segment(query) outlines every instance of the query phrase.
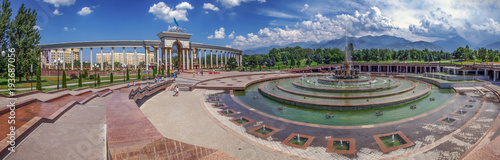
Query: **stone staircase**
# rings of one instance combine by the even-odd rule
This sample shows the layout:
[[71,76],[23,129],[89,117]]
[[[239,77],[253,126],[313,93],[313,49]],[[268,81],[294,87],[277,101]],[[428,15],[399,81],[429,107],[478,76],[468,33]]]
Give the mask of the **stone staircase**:
[[500,99],[500,86],[494,85],[492,84],[488,84],[490,85],[484,85],[484,87],[490,90]]

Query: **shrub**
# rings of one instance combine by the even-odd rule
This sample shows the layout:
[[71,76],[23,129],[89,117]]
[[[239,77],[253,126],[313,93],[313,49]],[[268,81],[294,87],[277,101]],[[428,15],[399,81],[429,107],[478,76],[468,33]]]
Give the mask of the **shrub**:
[[66,80],[67,82],[65,70],[63,70],[62,75],[62,88],[67,88],[67,87]]
[[113,73],[111,71],[110,78],[110,83],[113,83]]
[[74,73],[70,75],[70,79],[77,79],[78,78],[76,74],[74,74]]
[[81,73],[79,73],[78,80],[78,86],[81,87],[82,87],[82,78]]
[[127,66],[126,73],[127,71],[126,76],[126,80],[130,80],[129,77],[129,70]]
[[138,67],[137,74],[137,79],[140,80],[141,78],[141,71]]
[[88,76],[88,71],[86,69],[84,72],[83,78],[87,78]]
[[89,78],[90,79],[94,79],[94,75],[90,75]]
[[97,78],[97,84],[100,85],[100,75],[98,73]]
[[42,90],[41,79],[41,70],[40,65],[37,69],[36,74],[36,90]]

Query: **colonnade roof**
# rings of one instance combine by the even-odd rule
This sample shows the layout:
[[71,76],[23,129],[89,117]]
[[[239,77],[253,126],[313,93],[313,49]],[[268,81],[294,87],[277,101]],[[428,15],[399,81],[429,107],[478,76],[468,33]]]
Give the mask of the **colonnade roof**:
[[153,47],[161,45],[159,40],[129,40],[127,41],[121,40],[119,41],[97,41],[75,42],[58,43],[50,44],[46,44],[40,45],[38,46],[44,49],[54,49],[73,48],[97,48],[104,47],[102,48],[119,47]]
[[[97,41],[75,42],[58,43],[50,44],[43,44],[38,46],[46,50],[56,49],[77,48],[109,48],[113,47],[117,48],[124,47],[156,47],[160,46],[161,41],[157,40],[121,40],[117,41]],[[211,45],[204,44],[200,43],[191,43],[191,49],[213,50],[224,51],[235,52],[233,53],[242,54],[242,50],[226,47]]]
[[220,51],[220,50],[232,52],[239,54],[243,53],[242,52],[242,50],[240,50],[232,48],[219,46],[203,44],[201,43],[191,43],[191,48],[193,49],[212,50],[216,50]]

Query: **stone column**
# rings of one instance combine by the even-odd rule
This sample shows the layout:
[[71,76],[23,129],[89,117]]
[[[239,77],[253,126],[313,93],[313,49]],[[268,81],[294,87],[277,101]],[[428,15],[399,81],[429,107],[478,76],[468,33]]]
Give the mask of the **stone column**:
[[134,47],[134,61],[135,67],[134,67],[136,71],[137,69],[137,68],[139,61],[138,63],[139,60],[138,55],[136,51],[136,47]]
[[112,50],[110,55],[111,59],[112,71],[114,71],[114,47],[112,47]]
[[182,51],[182,69],[185,70],[186,68],[186,58],[185,53],[186,55],[185,51],[187,50],[183,49],[182,49],[181,53]]
[[223,52],[225,53],[225,58],[224,62],[226,63],[224,63],[226,67],[227,63],[228,57],[228,52],[227,51]]
[[172,48],[170,48],[168,49],[169,55],[169,57],[171,65],[169,63],[170,67],[170,70],[173,70],[173,65],[172,52]]
[[212,50],[210,50],[210,68],[213,68],[213,57]]
[[145,47],[145,66],[147,71],[149,71],[149,52],[148,54],[149,50],[148,47]]
[[190,49],[191,52],[190,57],[190,69],[194,69],[194,64],[193,66],[194,62],[194,49]]
[[207,68],[207,60],[206,53],[206,49],[204,49],[204,68]]
[[155,47],[156,58],[157,68],[157,72],[160,71],[160,64],[161,66],[160,60],[160,56],[159,47]]
[[[66,53],[65,55],[65,49],[63,49],[62,57],[63,63],[63,68],[61,69],[65,70],[65,63],[67,63],[65,58],[66,56],[65,57]],[[59,62],[58,61],[58,63],[59,63]]]
[[80,58],[79,57],[80,63],[81,70],[83,70],[83,48],[80,48],[79,52]]
[[90,48],[90,58],[91,56],[90,63],[90,70],[93,70],[93,54],[92,56],[93,52],[92,54],[93,50],[93,48]]
[[201,55],[200,51],[201,53],[201,49],[197,49],[198,51],[198,59],[199,69],[203,68],[202,67]]
[[215,53],[215,57],[216,67],[219,67],[218,62],[218,53],[216,52],[218,52],[216,49]]
[[100,63],[101,71],[105,69],[105,66],[103,66],[103,63],[105,59],[104,58],[103,47],[99,48],[101,49],[101,62]]
[[74,55],[73,48],[71,48],[70,58],[69,58],[71,62],[71,70],[74,70]]

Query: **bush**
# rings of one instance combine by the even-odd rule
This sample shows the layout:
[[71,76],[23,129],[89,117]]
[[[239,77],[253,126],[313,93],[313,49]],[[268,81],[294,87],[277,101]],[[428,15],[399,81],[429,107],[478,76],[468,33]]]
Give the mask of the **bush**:
[[137,79],[140,80],[141,78],[141,71],[138,67],[137,74]]
[[88,71],[86,69],[84,72],[83,78],[87,78],[88,76]]
[[113,73],[111,73],[110,76],[110,83],[113,83]]
[[90,79],[94,79],[94,75],[90,75],[89,78]]
[[70,75],[70,79],[77,79],[78,78],[76,74],[74,74],[74,73]]
[[126,76],[126,80],[130,80],[129,77],[129,70],[127,66],[126,73],[127,71]]
[[62,75],[62,88],[67,88],[67,85],[66,80],[67,82],[65,70],[63,70]]
[[78,86],[81,87],[82,87],[82,78],[81,73],[79,73],[78,82]]
[[97,78],[97,84],[100,85],[100,75],[98,73]]
[[41,79],[41,70],[40,65],[37,69],[36,74],[36,90],[42,90]]

